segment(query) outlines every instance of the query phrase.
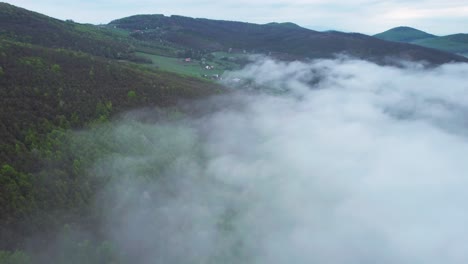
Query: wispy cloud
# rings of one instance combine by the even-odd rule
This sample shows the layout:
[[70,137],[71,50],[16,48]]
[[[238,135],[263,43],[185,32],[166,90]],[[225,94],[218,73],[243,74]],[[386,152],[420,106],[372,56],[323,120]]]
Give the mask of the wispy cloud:
[[[130,118],[117,121],[102,129],[80,132],[93,138],[99,132],[113,142],[114,153],[98,161],[92,172],[110,176],[115,179],[101,195],[98,205],[107,234],[134,263],[290,263],[292,259],[296,263],[442,263],[459,264],[468,262],[466,224],[468,217],[466,201],[468,185],[466,155],[468,148],[467,121],[468,107],[467,64],[454,64],[426,70],[416,63],[403,68],[385,67],[358,60],[319,60],[309,63],[286,63],[260,58],[242,70],[224,75],[226,81],[235,80],[232,93],[207,99],[189,108],[201,114],[163,123],[138,122],[138,115],[151,116],[151,112],[133,113]],[[245,92],[246,85],[258,92]]]

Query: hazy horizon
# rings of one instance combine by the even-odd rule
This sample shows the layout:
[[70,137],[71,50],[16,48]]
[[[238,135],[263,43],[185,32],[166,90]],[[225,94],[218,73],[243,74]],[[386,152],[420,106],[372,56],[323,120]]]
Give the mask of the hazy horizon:
[[398,26],[408,26],[437,35],[446,35],[458,33],[466,33],[464,25],[468,24],[468,19],[465,15],[468,11],[468,4],[460,0],[440,2],[433,0],[420,0],[418,4],[394,0],[381,3],[370,0],[355,0],[344,4],[339,1],[324,1],[320,0],[308,1],[301,0],[287,1],[282,0],[268,1],[226,1],[220,2],[208,0],[197,2],[182,0],[168,2],[147,0],[137,1],[122,0],[118,1],[103,0],[95,1],[70,1],[65,5],[55,0],[43,0],[39,1],[27,0],[6,0],[5,2],[62,20],[71,19],[79,23],[106,24],[115,19],[141,14],[150,14],[179,15],[191,17],[237,21],[263,24],[273,22],[292,22],[309,29],[321,31],[332,30],[347,32],[357,32],[370,35],[376,34]]

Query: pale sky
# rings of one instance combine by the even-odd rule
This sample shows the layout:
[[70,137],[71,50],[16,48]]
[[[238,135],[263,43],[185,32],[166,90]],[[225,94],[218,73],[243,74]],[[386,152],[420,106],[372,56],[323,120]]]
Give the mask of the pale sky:
[[367,34],[376,34],[391,28],[402,25],[414,27],[435,34],[440,35],[456,33],[468,33],[468,0],[390,0],[386,1],[368,0],[225,0],[135,0],[41,0],[6,0],[5,2],[61,19],[72,19],[77,22],[94,24],[107,23],[112,20],[137,14],[152,14],[179,15],[204,18],[230,20],[257,23],[280,22],[292,22],[304,27],[321,31],[330,29],[348,32],[359,32]]

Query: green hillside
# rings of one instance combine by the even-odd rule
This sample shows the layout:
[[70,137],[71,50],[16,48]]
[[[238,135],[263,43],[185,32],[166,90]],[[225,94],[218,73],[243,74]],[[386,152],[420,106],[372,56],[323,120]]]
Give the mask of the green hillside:
[[[55,239],[54,234],[69,224],[83,227],[88,224],[97,224],[88,211],[92,203],[92,197],[103,187],[104,181],[82,172],[84,167],[91,165],[101,147],[94,147],[81,153],[65,150],[69,144],[68,137],[72,129],[78,129],[104,123],[120,113],[140,107],[153,107],[164,108],[169,113],[182,100],[187,100],[219,92],[220,87],[213,82],[176,74],[153,67],[132,63],[122,59],[134,59],[136,48],[139,42],[126,36],[126,33],[58,20],[6,4],[1,3],[0,14],[0,223],[0,263],[10,263],[8,259],[23,256],[1,251],[24,249],[28,240],[40,233],[45,242]],[[147,44],[146,48],[158,51],[158,46]]]
[[468,54],[468,34],[456,34],[434,38],[433,39],[419,40],[412,43],[419,45],[426,47],[445,51],[453,53],[464,54]]
[[[73,160],[56,156],[55,149],[60,143],[60,135],[71,128],[79,128],[89,124],[104,122],[117,113],[143,106],[152,106],[165,107],[172,106],[182,99],[194,98],[216,92],[219,88],[213,83],[205,82],[198,79],[183,77],[171,73],[152,70],[136,65],[109,60],[78,52],[60,49],[53,49],[0,40],[0,121],[0,164],[24,174],[29,190],[19,193],[13,189],[5,189],[0,184],[0,227],[0,235],[5,238],[5,232],[12,234],[7,239],[0,241],[0,248],[13,246],[12,242],[23,235],[27,235],[34,230],[46,229],[55,223],[60,223],[60,219],[45,221],[34,217],[35,212],[46,212],[50,210],[66,210],[60,204],[74,205],[78,196],[86,200],[86,194],[77,189],[78,194],[62,193],[64,185],[71,184],[67,180],[70,176]],[[34,175],[42,170],[42,160],[63,158],[62,170],[54,172],[62,186],[48,185],[48,192],[64,198],[44,203],[37,192],[43,182],[30,181]],[[0,172],[0,183],[16,184],[14,177]],[[10,199],[22,199],[22,203],[11,209]],[[29,231],[24,230],[26,222]]]
[[90,54],[112,58],[127,58],[132,51],[131,43],[128,42],[128,38],[104,28],[100,28],[95,26],[75,23],[71,21],[66,22],[49,17],[4,3],[0,3],[0,37],[20,42],[28,43],[53,48],[62,48],[85,52]]
[[381,33],[374,35],[374,37],[384,40],[391,41],[408,43],[418,45],[424,47],[435,49],[442,51],[447,52],[458,54],[468,54],[468,34],[458,34],[443,36],[436,36],[413,28],[407,27],[397,27]]
[[374,37],[384,40],[391,41],[408,43],[412,43],[415,41],[434,38],[438,37],[436,36],[417,29],[409,27],[396,27],[381,33],[374,35]]

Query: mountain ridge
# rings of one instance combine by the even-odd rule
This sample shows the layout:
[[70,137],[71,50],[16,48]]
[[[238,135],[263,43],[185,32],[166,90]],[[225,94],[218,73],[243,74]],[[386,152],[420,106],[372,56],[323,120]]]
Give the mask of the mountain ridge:
[[288,54],[295,58],[332,58],[335,54],[346,53],[355,57],[385,64],[385,58],[391,57],[415,61],[424,60],[430,63],[438,64],[456,61],[468,61],[463,57],[414,45],[384,41],[373,37],[358,33],[328,32],[320,32],[300,27],[285,27],[280,24],[271,23],[265,24],[258,24],[233,21],[201,19],[174,15],[170,16],[156,15],[137,15],[111,21],[108,26],[132,32],[131,36],[137,39],[147,41],[162,41],[183,47],[205,50],[227,50],[231,48],[243,50],[254,53],[275,53]]

